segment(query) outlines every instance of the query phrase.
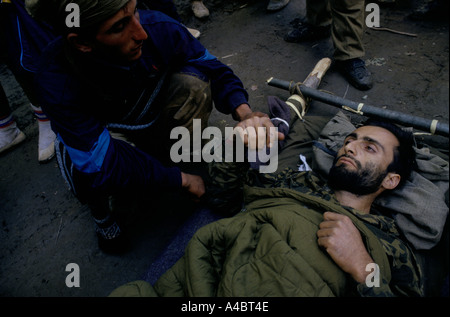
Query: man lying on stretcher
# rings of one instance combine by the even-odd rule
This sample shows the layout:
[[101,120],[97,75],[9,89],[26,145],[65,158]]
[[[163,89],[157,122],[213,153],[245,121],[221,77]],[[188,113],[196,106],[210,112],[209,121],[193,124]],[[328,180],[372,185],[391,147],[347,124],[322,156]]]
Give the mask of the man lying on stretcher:
[[[278,171],[272,174],[263,174],[243,163],[217,163],[212,165],[210,172],[211,179],[207,182],[212,190],[208,193],[219,202],[221,193],[243,193],[221,200],[240,204],[240,197],[244,207],[236,216],[219,220],[200,229],[191,240],[183,257],[152,286],[141,282],[119,288],[112,295],[136,295],[135,290],[139,290],[139,295],[162,296],[418,296],[423,294],[420,272],[413,253],[402,240],[395,221],[373,211],[373,201],[384,192],[394,190],[408,177],[415,163],[412,134],[404,131],[395,125],[372,121],[350,133],[338,153],[326,181],[322,179],[314,171],[299,171],[291,167],[292,157],[297,157],[302,144],[307,143],[308,139],[317,139],[320,131],[329,118],[310,117],[300,121],[291,110],[290,131],[279,157],[280,165]],[[231,184],[229,180],[239,184]]]

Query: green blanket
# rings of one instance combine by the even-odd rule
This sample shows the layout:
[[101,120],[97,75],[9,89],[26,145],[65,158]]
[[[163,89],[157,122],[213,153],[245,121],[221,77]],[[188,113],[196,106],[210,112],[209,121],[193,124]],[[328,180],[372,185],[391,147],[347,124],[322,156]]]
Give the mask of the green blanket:
[[[131,283],[115,290],[111,296],[351,296],[355,295],[370,296],[421,295],[421,284],[419,271],[413,256],[408,247],[400,239],[392,219],[381,216],[360,214],[356,211],[342,207],[313,173],[288,170],[271,179],[269,175],[259,186],[244,186],[245,208],[234,217],[226,218],[210,224],[198,230],[187,246],[185,255],[152,286],[143,282]],[[379,286],[373,287],[363,284],[357,284],[335,264],[325,251],[318,246],[316,232],[326,210],[348,215],[359,230],[369,252],[379,268]]]

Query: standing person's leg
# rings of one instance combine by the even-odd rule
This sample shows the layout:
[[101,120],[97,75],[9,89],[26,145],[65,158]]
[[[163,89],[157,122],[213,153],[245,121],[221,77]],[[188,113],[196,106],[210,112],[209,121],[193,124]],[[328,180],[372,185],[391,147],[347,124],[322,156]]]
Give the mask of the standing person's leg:
[[306,0],[306,18],[304,22],[301,22],[292,29],[285,37],[285,41],[296,43],[306,41],[317,40],[328,37],[330,34],[330,28],[332,20],[330,9],[330,4],[329,0]]
[[328,26],[331,24],[332,20],[330,9],[330,0],[306,0],[306,19],[307,23],[313,26],[317,27],[324,26]]
[[56,138],[55,134],[51,128],[51,123],[49,119],[41,107],[30,104],[32,110],[38,122],[39,135],[38,144],[38,161],[41,163],[45,163],[49,161],[53,158],[55,154],[55,150],[54,143]]
[[334,1],[331,1],[332,25],[332,31],[331,35],[335,47],[334,58],[335,60],[340,61],[363,57],[365,52],[362,40],[364,31],[363,29],[364,25],[365,7],[364,1],[354,0],[338,0]]
[[8,100],[5,92],[2,85],[0,83],[0,153],[1,153],[24,141],[26,137],[24,133],[19,129],[10,109]]
[[367,90],[373,86],[371,75],[365,66],[365,62],[361,59],[365,54],[365,52],[362,40],[364,31],[365,5],[364,1],[352,0],[337,0],[331,2],[331,10],[333,22],[332,25],[332,38],[335,48],[334,57],[337,68],[349,82],[354,87],[361,90]]
[[191,0],[191,7],[194,14],[197,18],[201,19],[209,17],[210,13],[207,7],[204,5],[202,0]]
[[56,136],[52,130],[50,120],[42,109],[38,104],[33,85],[34,75],[33,73],[16,69],[12,71],[17,81],[20,85],[24,92],[30,102],[30,108],[33,112],[33,114],[37,120],[38,124],[39,137],[38,138],[38,159],[39,163],[45,163],[50,161],[54,157],[55,153],[54,143]]
[[0,117],[3,118],[9,116],[11,113],[11,111],[9,106],[9,102],[1,82],[0,83]]
[[36,69],[36,63],[41,51],[54,36],[49,35],[49,30],[41,28],[43,26],[36,23],[26,12],[23,6],[18,0],[17,3],[12,2],[4,5],[0,11],[1,28],[5,42],[3,43],[7,53],[8,66],[30,102],[30,107],[38,122],[39,131],[38,150],[38,162],[43,163],[47,162],[55,155],[54,142],[56,136],[51,129],[49,120],[38,104],[34,88],[34,73]]

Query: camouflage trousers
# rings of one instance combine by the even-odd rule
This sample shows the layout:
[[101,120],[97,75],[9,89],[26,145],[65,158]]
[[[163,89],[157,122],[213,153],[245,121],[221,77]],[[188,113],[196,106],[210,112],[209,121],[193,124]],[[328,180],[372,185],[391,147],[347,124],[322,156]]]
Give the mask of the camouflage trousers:
[[142,150],[157,158],[165,165],[173,165],[170,159],[170,150],[172,146],[177,140],[170,139],[171,132],[174,128],[181,127],[188,129],[191,136],[193,132],[193,119],[199,119],[201,123],[201,129],[206,128],[213,106],[210,83],[202,80],[194,75],[182,73],[174,73],[168,79],[158,95],[158,100],[162,105],[160,114],[157,120],[150,128],[140,131],[121,131],[109,130],[112,136],[126,141],[135,145]]

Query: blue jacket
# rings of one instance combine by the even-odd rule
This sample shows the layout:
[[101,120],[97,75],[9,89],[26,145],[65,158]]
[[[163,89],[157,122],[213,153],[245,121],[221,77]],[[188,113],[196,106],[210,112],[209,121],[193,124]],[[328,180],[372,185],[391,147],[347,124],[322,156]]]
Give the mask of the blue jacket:
[[[52,42],[42,55],[40,66],[35,78],[41,105],[52,123],[52,127],[58,138],[65,146],[75,168],[76,180],[88,195],[112,194],[123,189],[140,188],[179,188],[181,184],[181,175],[178,167],[164,167],[159,161],[147,153],[122,141],[110,137],[106,127],[108,123],[121,121],[135,103],[144,86],[155,86],[166,72],[185,72],[192,73],[205,80],[210,80],[213,100],[217,109],[226,114],[233,113],[236,107],[243,103],[247,103],[248,95],[238,77],[226,66],[209,53],[187,30],[182,24],[157,11],[140,11],[141,24],[148,34],[148,38],[144,43],[142,55],[138,61],[129,67],[125,67],[109,64],[85,54],[67,54],[64,41],[60,38]],[[143,120],[151,120],[152,110],[147,118]]]
[[46,24],[40,23],[33,19],[28,13],[25,8],[24,0],[14,0],[9,3],[6,2],[0,3],[0,27],[4,36],[4,42],[5,46],[9,61],[9,66],[14,73],[34,73],[36,70],[36,57],[40,55],[43,49],[56,37],[50,27]]

